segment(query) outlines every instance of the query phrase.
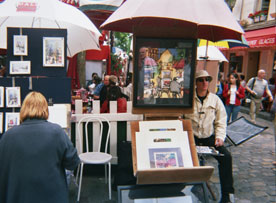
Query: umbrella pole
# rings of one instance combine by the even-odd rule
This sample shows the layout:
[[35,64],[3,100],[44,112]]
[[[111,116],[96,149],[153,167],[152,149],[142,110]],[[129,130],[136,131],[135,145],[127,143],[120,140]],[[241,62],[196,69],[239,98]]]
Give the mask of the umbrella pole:
[[208,42],[209,42],[207,39],[206,46],[205,56],[204,59],[205,57],[204,62],[204,70],[206,70],[207,63],[208,55]]

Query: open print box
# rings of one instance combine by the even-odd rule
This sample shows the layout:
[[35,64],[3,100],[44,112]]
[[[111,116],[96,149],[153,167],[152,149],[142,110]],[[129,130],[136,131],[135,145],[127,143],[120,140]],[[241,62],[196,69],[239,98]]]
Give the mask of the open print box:
[[137,162],[136,139],[136,132],[139,132],[139,121],[135,121],[131,122],[132,147],[132,151],[133,165],[134,176],[136,176],[137,180],[137,184],[157,184],[174,183],[197,182],[201,182],[209,180],[213,172],[214,168],[211,166],[200,166],[197,154],[196,147],[193,135],[192,128],[190,120],[182,120],[183,127],[184,131],[188,132],[189,143],[192,159],[193,167],[186,168],[188,167],[166,168],[154,168],[143,170],[137,170]]

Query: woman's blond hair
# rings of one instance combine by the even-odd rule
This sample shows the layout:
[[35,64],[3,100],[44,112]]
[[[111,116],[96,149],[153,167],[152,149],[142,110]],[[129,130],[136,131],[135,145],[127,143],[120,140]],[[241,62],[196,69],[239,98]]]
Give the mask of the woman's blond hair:
[[47,120],[49,115],[48,108],[48,104],[45,97],[40,93],[35,91],[31,92],[24,98],[23,104],[20,111],[20,122],[22,122],[29,118],[30,119],[36,118],[40,119],[44,119]]

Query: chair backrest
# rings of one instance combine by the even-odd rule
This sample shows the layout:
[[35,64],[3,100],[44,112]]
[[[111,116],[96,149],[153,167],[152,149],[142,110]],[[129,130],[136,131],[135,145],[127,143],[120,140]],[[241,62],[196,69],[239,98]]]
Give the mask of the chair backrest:
[[103,122],[107,123],[108,130],[107,131],[106,141],[105,145],[104,152],[107,153],[107,151],[110,135],[110,123],[106,118],[99,116],[90,115],[81,119],[80,120],[77,125],[78,131],[80,150],[83,150],[83,146],[82,148],[83,143],[81,137],[83,130],[83,123],[85,128],[85,129],[83,137],[85,138],[86,148],[86,152],[89,152],[89,145],[88,128],[89,128],[88,124],[92,122],[93,124],[93,128],[95,127],[97,123],[100,125],[98,135],[93,134],[93,138],[95,136],[99,136],[99,140],[97,150],[93,149],[93,151],[97,151],[100,152],[102,142],[103,132]]

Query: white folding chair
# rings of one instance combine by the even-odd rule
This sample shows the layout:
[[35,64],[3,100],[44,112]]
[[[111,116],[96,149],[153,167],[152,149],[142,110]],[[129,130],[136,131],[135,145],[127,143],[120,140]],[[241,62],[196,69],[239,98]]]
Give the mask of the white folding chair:
[[[77,177],[78,179],[79,169],[80,167],[80,178],[78,188],[78,193],[77,202],[79,202],[80,198],[82,180],[84,163],[85,164],[104,164],[105,166],[105,180],[107,180],[106,177],[107,177],[106,166],[108,163],[108,179],[109,197],[110,201],[111,199],[111,161],[112,157],[111,155],[107,153],[108,144],[110,135],[110,125],[109,121],[105,118],[103,117],[90,115],[90,116],[85,117],[80,120],[77,125],[78,131],[78,135],[80,146],[80,150],[83,150],[83,152],[81,151],[79,155],[81,161],[80,166],[77,171]],[[95,127],[96,123],[99,123],[100,127],[98,135],[93,134],[93,138],[95,136],[99,136],[99,140],[98,147],[96,150],[90,151],[89,149],[88,128],[88,124],[90,123],[93,122],[93,128]],[[107,122],[108,128],[105,146],[104,152],[101,152],[100,150],[102,142],[103,124],[103,122]],[[83,127],[82,123],[85,124],[85,135],[82,135],[84,139],[85,137],[86,149],[84,152],[82,145],[83,143],[81,137],[83,129]]]

